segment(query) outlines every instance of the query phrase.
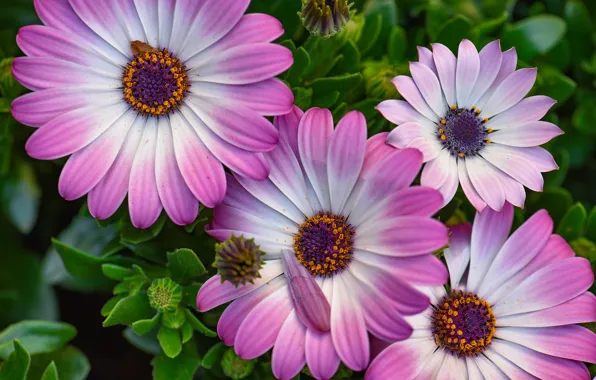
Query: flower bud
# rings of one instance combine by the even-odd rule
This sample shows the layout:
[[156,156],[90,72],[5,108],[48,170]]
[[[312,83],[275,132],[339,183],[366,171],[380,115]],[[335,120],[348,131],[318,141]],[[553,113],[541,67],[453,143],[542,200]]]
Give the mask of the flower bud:
[[175,311],[179,303],[182,299],[183,293],[182,287],[170,279],[169,278],[155,279],[147,291],[150,305],[155,309],[161,312],[170,312]]
[[223,282],[228,281],[236,286],[243,285],[247,283],[253,283],[255,279],[261,277],[259,273],[263,263],[262,256],[266,254],[258,248],[260,247],[254,243],[254,239],[246,239],[242,236],[238,237],[232,235],[232,237],[224,242],[216,244],[216,257],[213,266],[217,268]]
[[352,5],[348,0],[303,0],[302,5],[302,12],[298,13],[304,26],[313,35],[328,38],[341,31],[348,22],[353,13],[350,9]]

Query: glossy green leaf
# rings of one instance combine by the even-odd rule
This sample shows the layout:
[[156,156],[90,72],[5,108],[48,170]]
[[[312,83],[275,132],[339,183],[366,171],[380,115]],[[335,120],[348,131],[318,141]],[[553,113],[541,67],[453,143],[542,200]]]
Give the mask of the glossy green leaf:
[[211,369],[220,362],[223,355],[227,348],[227,347],[223,342],[219,342],[210,348],[208,352],[205,355],[202,361],[202,365],[204,368]]
[[137,335],[141,336],[145,335],[155,328],[156,328],[159,323],[161,314],[157,313],[153,318],[149,319],[145,319],[136,321],[132,323],[132,327],[134,331]]
[[531,215],[540,209],[545,208],[549,213],[555,222],[558,223],[563,217],[571,206],[573,201],[573,197],[568,190],[561,188],[546,188],[543,193],[537,195],[537,200],[530,203],[528,209],[528,215]]
[[52,361],[48,366],[44,372],[41,378],[41,380],[59,380],[58,370],[54,361]]
[[[569,43],[571,52],[577,63],[589,58],[594,46],[594,42],[591,36],[593,32],[593,25],[589,11],[581,0],[569,0],[565,2],[564,16],[567,26],[567,39]],[[592,46],[592,49],[587,47]]]
[[142,292],[138,292],[118,301],[103,323],[103,327],[107,327],[119,324],[129,325],[136,321],[149,318],[153,315],[153,309],[150,307],[148,298],[146,293]]
[[336,77],[320,78],[315,80],[310,84],[315,94],[329,93],[332,92],[337,91],[341,93],[345,93],[352,90],[362,82],[362,76],[359,72],[354,74],[349,74],[344,76]]
[[0,335],[0,358],[6,359],[13,351],[13,340],[17,338],[31,355],[57,350],[75,337],[77,332],[73,326],[66,323],[47,321],[22,321],[6,328]]
[[387,52],[390,60],[394,63],[401,63],[404,58],[407,46],[407,37],[406,33],[404,29],[398,26],[394,26],[391,32],[388,43],[388,47]]
[[184,323],[180,330],[181,331],[182,339],[182,344],[184,344],[190,340],[193,336],[193,330],[192,326],[188,323]]
[[190,310],[186,309],[183,311],[185,311],[187,319],[187,323],[191,325],[193,329],[209,337],[213,337],[217,336],[216,332],[208,328],[198,319],[196,317]]
[[183,290],[183,303],[187,306],[192,308],[196,311],[196,298],[199,290],[202,284],[203,283],[194,283],[192,284],[184,287]]
[[137,335],[131,327],[129,327],[124,330],[123,335],[126,340],[135,347],[140,350],[151,355],[155,356],[161,354],[161,348],[158,341],[156,337],[156,333],[152,333],[142,336]]
[[581,101],[573,114],[572,124],[575,128],[583,133],[596,136],[596,128],[594,122],[596,119],[596,93],[595,95],[591,95],[584,98]]
[[76,347],[70,345],[62,348],[56,351],[49,353],[32,356],[31,364],[28,379],[39,379],[45,373],[52,362],[56,364],[58,378],[64,380],[84,380],[88,378],[90,371],[90,365],[89,361],[83,353]]
[[517,52],[520,59],[529,61],[538,55],[545,54],[557,44],[565,34],[566,30],[566,25],[564,20],[557,16],[551,15],[541,15],[522,20],[506,29],[502,40],[504,47],[515,46]]
[[587,216],[587,221],[585,233],[585,237],[589,239],[594,242],[596,242],[596,206],[594,206],[589,214],[588,218]]
[[60,256],[68,272],[74,276],[85,278],[86,277],[96,277],[102,274],[101,265],[103,260],[97,257],[89,255],[77,249],[67,245],[55,239],[52,239],[52,244]]
[[[474,43],[478,44],[481,38],[486,37],[501,30],[501,29],[507,20],[509,16],[509,12],[503,12],[499,17],[492,19],[487,20],[480,23],[474,26],[471,32],[472,37]],[[479,50],[481,48],[478,46]]]
[[179,355],[182,349],[181,337],[179,331],[165,326],[161,326],[157,336],[161,347],[164,353],[170,358],[174,358]]
[[151,363],[153,367],[153,380],[192,380],[194,375],[201,363],[193,340],[191,340],[183,346],[181,353],[174,358],[171,358],[163,354],[156,356]]
[[165,222],[167,218],[163,212],[155,223],[147,229],[138,229],[131,226],[121,233],[121,240],[126,243],[137,244],[149,241],[156,237],[162,230],[164,226]]
[[173,329],[177,329],[181,328],[186,321],[186,317],[185,310],[186,308],[178,306],[174,311],[168,311],[164,312],[163,317],[163,325]]
[[168,261],[168,267],[171,272],[173,280],[181,284],[186,284],[206,273],[206,269],[196,254],[191,249],[179,249],[175,251],[167,253]]
[[570,163],[570,157],[569,153],[565,148],[554,155],[554,157],[556,162],[560,169],[546,173],[545,174],[545,187],[558,187],[562,186],[568,172]]
[[128,268],[113,264],[102,264],[101,267],[103,274],[109,278],[120,281],[124,280],[125,277],[132,275],[134,271]]
[[15,340],[10,344],[13,345],[12,353],[4,363],[0,367],[0,380],[25,380],[28,372],[31,358],[30,355],[18,340]]
[[381,35],[383,24],[383,20],[382,15],[378,14],[374,14],[367,17],[365,23],[361,36],[358,42],[358,49],[362,55],[366,55],[368,51],[372,48]]
[[298,107],[303,110],[307,110],[311,106],[313,92],[312,88],[307,88],[297,87],[292,89],[294,96],[294,104]]
[[450,15],[446,4],[441,0],[431,0],[428,2],[425,20],[426,31],[430,37],[431,40],[436,41],[439,33],[449,19]]
[[586,223],[587,217],[587,213],[585,207],[580,203],[575,203],[567,212],[563,218],[558,225],[556,232],[568,241],[574,240],[578,238],[582,235]]
[[336,103],[340,96],[340,91],[333,91],[331,92],[326,92],[319,94],[315,93],[312,100],[312,107],[328,108],[332,107]]
[[294,63],[288,72],[285,79],[291,86],[295,86],[299,84],[301,77],[303,73],[310,64],[310,57],[307,51],[303,47],[299,47],[294,53]]

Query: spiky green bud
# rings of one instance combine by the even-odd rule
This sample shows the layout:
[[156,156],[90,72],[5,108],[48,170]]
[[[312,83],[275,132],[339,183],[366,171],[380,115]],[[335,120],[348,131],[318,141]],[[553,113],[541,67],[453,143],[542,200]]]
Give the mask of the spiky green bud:
[[237,237],[233,235],[231,238],[221,243],[216,244],[216,257],[213,266],[217,268],[223,282],[228,281],[236,286],[243,285],[247,283],[253,283],[255,279],[261,277],[259,273],[263,263],[262,256],[266,254],[258,248],[260,247],[254,243],[254,239],[245,239],[243,236]]
[[183,291],[182,287],[170,279],[168,278],[161,278],[153,281],[147,292],[151,307],[161,312],[171,312],[175,311],[183,296]]
[[233,348],[228,348],[225,352],[221,361],[221,366],[223,371],[225,375],[232,379],[237,380],[243,379],[249,376],[252,372],[256,363],[256,360],[243,360],[234,352]]
[[367,96],[371,98],[386,99],[398,98],[398,93],[395,86],[392,81],[396,76],[409,73],[406,65],[402,67],[391,63],[385,58],[380,61],[366,61],[363,65],[364,67],[362,72],[365,82],[365,91]]
[[341,31],[350,19],[354,12],[350,8],[354,5],[347,0],[302,0],[302,12],[298,13],[304,26],[312,35],[327,38],[331,37]]

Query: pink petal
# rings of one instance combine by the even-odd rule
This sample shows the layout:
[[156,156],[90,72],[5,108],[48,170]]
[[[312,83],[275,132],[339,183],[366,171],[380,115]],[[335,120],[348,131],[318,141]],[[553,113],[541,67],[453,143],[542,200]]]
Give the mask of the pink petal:
[[565,326],[534,328],[512,327],[503,327],[497,328],[495,337],[518,344],[539,352],[556,357],[592,363],[596,363],[596,334],[589,330],[580,326],[573,325],[571,326]]
[[453,198],[459,186],[458,165],[456,157],[452,155],[448,156],[449,166],[449,173],[445,182],[437,189],[441,194],[443,198],[443,205],[448,204]]
[[[200,82],[204,81],[228,84],[246,84],[259,82],[273,77],[287,70],[293,64],[293,56],[290,50],[280,45],[265,43],[256,43],[233,47],[190,70],[191,77],[196,86],[200,87]],[[200,76],[191,74],[200,72]]]
[[389,121],[394,124],[399,125],[410,122],[424,123],[431,126],[435,125],[427,118],[414,109],[409,103],[403,100],[396,100],[392,99],[390,100],[386,100],[378,104],[375,108]]
[[421,184],[435,189],[440,188],[447,180],[451,172],[450,166],[451,162],[450,158],[451,154],[447,149],[443,149],[436,158],[427,162],[422,171],[421,178]]
[[477,81],[480,70],[480,59],[477,49],[471,41],[465,39],[459,44],[456,72],[456,89],[457,103],[458,107],[467,108],[472,107],[469,98],[474,87]]
[[[241,297],[266,284],[283,273],[283,267],[280,260],[266,260],[265,263],[259,273],[261,277],[255,280],[253,284],[241,285],[237,287],[227,281],[222,283],[220,275],[213,276],[202,285],[197,295],[197,307],[199,311],[204,312],[212,309],[218,306]],[[289,294],[286,293],[287,297],[290,302]]]
[[261,115],[284,115],[291,111],[294,100],[294,97],[290,89],[281,81],[275,78],[271,78],[260,82],[243,85],[229,85],[207,82],[202,83],[197,93],[202,97],[213,97],[224,103],[230,108],[240,105],[244,108],[252,110]]
[[237,354],[244,360],[250,360],[262,355],[273,347],[285,321],[292,310],[292,304],[287,287],[282,287],[259,303],[246,317],[239,327],[234,343],[234,347]]
[[86,146],[92,142],[97,138],[125,113],[128,107],[122,103],[118,103],[113,105],[99,108],[95,107],[84,108],[78,109],[62,115],[52,120],[35,131],[26,143],[25,148],[28,154],[32,157],[38,159],[50,160],[66,156],[75,152]]
[[298,134],[298,143],[300,154],[300,158],[309,180],[313,186],[319,201],[324,209],[330,209],[329,184],[327,176],[327,167],[328,149],[333,133],[333,120],[331,112],[327,109],[313,108],[306,112],[300,122]]
[[288,285],[297,317],[308,329],[322,332],[326,332],[330,330],[330,324],[331,308],[321,289],[312,275],[308,272],[304,266],[297,261],[296,256],[292,250],[284,250],[282,253],[282,260],[284,267],[284,272],[288,280]]
[[156,151],[158,135],[158,127],[156,118],[150,118],[147,122],[143,136],[136,153],[131,171],[128,193],[128,203],[132,224],[137,228],[148,228],[155,222],[161,213],[162,209],[162,204],[160,200],[156,182]]
[[[437,146],[440,145],[434,130],[430,129],[419,123],[413,122],[408,122],[403,124],[402,124],[391,131],[387,137],[387,143],[398,148],[405,148],[415,139],[422,137],[429,144],[436,143]],[[424,158],[425,162],[430,160],[435,157],[426,155]]]
[[507,341],[493,340],[490,348],[505,357],[527,372],[539,378],[578,379],[589,378],[589,373],[585,364],[575,361],[558,358],[540,353]]
[[272,366],[272,371],[275,377],[282,380],[289,380],[295,377],[299,373],[306,363],[305,351],[306,329],[297,317],[295,312],[291,312],[284,323],[278,335],[274,345],[271,362]]
[[436,344],[432,340],[426,339],[411,339],[406,341],[395,343],[379,354],[371,364],[365,375],[365,380],[380,380],[396,378],[403,379],[414,379],[424,369],[436,348]]
[[500,69],[502,58],[501,48],[499,39],[486,45],[479,53],[480,69],[477,81],[468,99],[468,104],[473,107],[491,85],[495,79]]
[[556,306],[532,312],[503,316],[499,317],[498,326],[529,327],[538,327],[559,326],[572,324],[587,323],[593,322],[596,314],[596,296],[588,291],[579,296]]
[[482,150],[481,155],[489,162],[528,188],[535,191],[542,191],[544,183],[543,177],[540,172],[526,156],[518,151],[510,147],[494,143],[496,144],[489,144]]
[[175,153],[180,172],[187,186],[197,199],[207,207],[213,208],[222,201],[226,192],[226,178],[223,166],[220,162],[207,148],[203,142],[186,120],[179,113],[175,113],[170,116],[170,122]]
[[440,118],[429,106],[425,100],[413,79],[406,76],[397,76],[392,81],[403,98],[407,100],[409,104],[413,106],[416,110],[430,120],[437,122]]
[[[497,379],[505,380],[509,379],[497,365],[483,355],[479,355],[476,357],[470,359],[472,360],[466,359],[466,363],[474,362],[477,366],[480,371],[482,376],[487,379],[492,379],[499,380]],[[507,361],[501,356],[495,353],[494,352],[494,356],[498,356],[503,361]],[[515,366],[514,365],[509,362],[511,366]],[[526,377],[530,377],[526,373]]]
[[461,185],[463,191],[467,198],[474,207],[478,212],[482,212],[487,205],[482,198],[478,193],[472,184],[468,174],[466,164],[458,164],[458,173],[459,181]]
[[355,290],[355,279],[347,278],[345,274],[333,276],[333,294],[331,314],[331,334],[333,342],[339,356],[346,366],[353,370],[358,371],[364,370],[367,366],[369,362],[370,352],[368,338],[364,316],[358,305],[352,297]]
[[532,216],[509,237],[495,257],[495,258],[487,272],[482,284],[477,292],[480,297],[488,297],[492,293],[507,280],[521,270],[541,251],[548,241],[553,229],[553,222],[551,217],[545,210],[541,210]]
[[518,103],[509,109],[491,118],[485,125],[486,128],[491,128],[496,130],[509,128],[526,123],[540,120],[556,102],[555,100],[549,97],[540,95],[538,96],[533,96],[523,99]]
[[197,218],[199,206],[197,198],[192,193],[186,184],[178,166],[174,149],[174,143],[170,123],[168,119],[160,118],[158,122],[158,130],[155,165],[156,184],[160,200],[168,215],[175,224],[182,225],[190,224]]
[[127,135],[135,120],[137,113],[129,110],[121,117],[100,136],[90,144],[84,148],[76,152],[70,157],[61,173],[58,188],[61,196],[67,200],[72,200],[77,199],[88,193],[102,178],[107,172],[117,156]]
[[496,168],[484,159],[479,157],[466,157],[465,162],[468,174],[471,182],[477,192],[487,204],[491,208],[497,211],[501,210],[505,201],[505,192],[499,180]]
[[433,55],[431,51],[427,48],[426,47],[418,46],[417,49],[419,59],[419,63],[420,62],[428,67],[432,70],[435,75],[437,75],[437,70],[433,59]]
[[501,60],[501,65],[498,73],[495,79],[489,88],[477,103],[477,108],[483,110],[491,96],[503,81],[511,74],[515,71],[517,64],[517,54],[515,48],[512,48],[502,53]]
[[207,98],[200,96],[189,96],[186,103],[204,122],[214,133],[227,142],[241,149],[253,152],[261,152],[270,151],[274,149],[279,140],[278,132],[268,120],[254,111],[237,103],[232,105],[223,100],[215,98]]
[[330,379],[338,370],[340,363],[340,358],[338,356],[331,337],[331,333],[322,333],[308,330],[306,336],[306,341],[305,354],[308,367],[312,375],[317,379]]
[[449,247],[444,250],[445,259],[449,270],[452,288],[457,289],[460,281],[465,271],[468,267],[470,260],[470,248],[471,234],[472,226],[468,223],[466,223],[450,227],[450,240]]
[[521,156],[528,161],[541,172],[547,172],[559,169],[551,153],[545,149],[540,147],[520,148],[513,147],[509,147],[509,151]]
[[505,145],[521,147],[531,147],[543,144],[551,140],[551,139],[564,133],[559,127],[551,123],[538,121],[521,124],[517,126],[496,131],[490,134],[491,141]]
[[88,199],[88,205],[91,215],[100,220],[107,219],[115,213],[124,200],[128,191],[130,174],[139,144],[143,135],[146,123],[146,118],[142,117],[137,117],[126,138],[116,158],[107,172],[96,186],[89,192]]
[[33,92],[26,94],[15,99],[11,105],[11,112],[14,118],[21,123],[29,126],[36,127],[42,126],[57,117],[75,110],[81,108],[92,106],[95,108],[106,105],[113,104],[120,100],[122,96],[122,92],[118,90],[104,91],[88,91],[70,88],[52,88]]
[[435,74],[427,65],[417,62],[410,62],[410,70],[415,83],[426,102],[437,115],[441,116],[445,114],[448,108],[445,102],[439,81]]
[[456,75],[457,59],[453,53],[445,46],[439,43],[432,44],[433,53],[433,57],[441,84],[448,106],[452,106],[457,105],[456,92]]
[[16,80],[29,89],[35,91],[45,89],[61,87],[73,87],[82,88],[90,90],[101,90],[106,91],[120,88],[123,85],[121,79],[108,76],[104,74],[92,70],[87,67],[54,58],[22,57],[18,57],[13,60],[12,72]]
[[280,139],[286,141],[292,149],[296,157],[299,157],[298,138],[298,130],[300,121],[304,114],[301,109],[294,105],[289,113],[277,116],[274,119],[274,124],[279,130]]
[[239,327],[249,313],[263,300],[286,284],[285,278],[280,275],[267,283],[267,285],[258,287],[247,294],[236,299],[225,309],[220,318],[217,325],[217,331],[219,336],[226,345],[233,346]]
[[[480,364],[484,374],[485,369],[488,369],[487,374],[492,375],[504,376],[503,379],[512,379],[535,380],[536,378],[518,366],[501,354],[489,347],[489,348],[484,351],[484,355],[488,358],[485,360],[479,360],[476,362]],[[485,362],[493,363],[493,366],[499,370],[494,372],[494,368],[488,368],[481,366]],[[482,358],[482,355],[478,356]]]
[[475,293],[480,286],[489,268],[495,257],[507,239],[511,229],[513,221],[513,208],[510,204],[506,203],[500,213],[488,208],[481,213],[477,212],[474,221],[471,238],[471,250],[470,267],[474,269],[469,272],[467,286],[468,290]]
[[328,164],[327,170],[327,174],[329,185],[331,208],[332,212],[339,214],[343,208],[359,176],[364,160],[366,144],[367,126],[363,113],[352,111],[343,117],[339,122],[331,138],[329,147],[327,160]]
[[488,101],[480,116],[482,118],[489,118],[497,114],[507,110],[519,102],[530,90],[533,86],[536,79],[537,69],[534,68],[530,69],[521,69],[514,72],[504,80],[496,89]]
[[492,307],[497,317],[535,311],[553,307],[578,296],[587,290],[591,285],[594,279],[594,275],[590,268],[590,263],[585,259],[577,257],[553,263],[537,271],[525,280],[504,299]]

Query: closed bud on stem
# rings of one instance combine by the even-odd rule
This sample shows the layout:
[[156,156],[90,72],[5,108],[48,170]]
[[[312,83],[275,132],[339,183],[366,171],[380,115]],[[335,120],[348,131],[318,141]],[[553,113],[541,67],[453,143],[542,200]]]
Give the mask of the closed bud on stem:
[[302,12],[298,13],[305,27],[312,35],[328,38],[340,32],[348,22],[353,13],[350,9],[353,5],[347,0],[302,0]]
[[260,247],[254,243],[254,239],[245,239],[243,236],[237,237],[233,235],[231,238],[221,243],[216,244],[216,257],[213,266],[217,268],[223,282],[228,281],[236,286],[243,285],[247,283],[253,283],[255,279],[261,277],[259,273],[263,263],[262,256],[266,254],[258,248]]
[[147,291],[150,305],[155,309],[161,312],[168,312],[175,311],[179,303],[182,299],[183,293],[182,287],[170,279],[169,278],[155,279]]

